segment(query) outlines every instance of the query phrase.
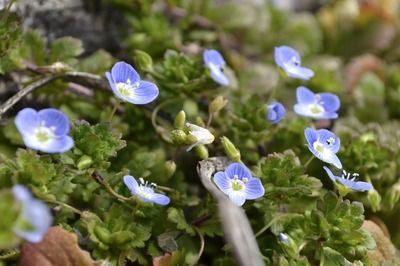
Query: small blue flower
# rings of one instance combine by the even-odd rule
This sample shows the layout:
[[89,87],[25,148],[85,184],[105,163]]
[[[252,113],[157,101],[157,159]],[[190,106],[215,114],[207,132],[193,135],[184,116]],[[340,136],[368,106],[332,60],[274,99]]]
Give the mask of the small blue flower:
[[301,60],[300,56],[298,52],[292,48],[287,46],[280,46],[275,48],[275,60],[276,64],[286,72],[287,76],[294,78],[300,78],[298,79],[308,80],[314,76],[314,72],[310,69],[301,66]]
[[117,98],[131,103],[140,105],[149,103],[156,99],[159,94],[159,90],[157,86],[152,82],[146,81],[141,80],[139,75],[132,66],[124,62],[117,62],[112,68],[111,73],[107,71],[106,76],[113,91]]
[[348,173],[344,170],[342,176],[335,176],[332,172],[328,167],[324,166],[323,168],[327,173],[330,179],[334,182],[338,181],[339,182],[343,185],[353,190],[358,191],[368,191],[373,189],[373,187],[370,183],[361,181],[355,181],[355,179],[360,175],[356,173],[352,174]]
[[222,56],[218,51],[214,50],[210,50],[206,49],[203,53],[203,59],[205,64],[210,71],[210,72],[212,79],[221,85],[226,86],[228,86],[230,82],[226,75],[224,74],[223,69],[224,68],[226,63],[225,62]]
[[267,119],[270,123],[275,124],[282,120],[284,117],[286,113],[286,111],[283,105],[279,102],[273,102],[267,106]]
[[340,107],[340,102],[339,98],[335,95],[331,93],[319,93],[315,94],[306,87],[301,86],[297,88],[296,94],[298,103],[294,105],[294,111],[299,115],[316,119],[336,119],[338,116],[337,112]]
[[156,193],[154,192],[154,188],[157,186],[153,183],[149,184],[146,182],[141,178],[139,178],[140,184],[139,184],[133,176],[127,175],[123,177],[123,180],[125,184],[134,196],[140,199],[141,201],[146,202],[155,203],[161,205],[166,205],[170,203],[170,198],[162,194]]
[[61,111],[52,108],[44,109],[38,112],[30,108],[26,108],[20,111],[19,111],[15,119],[16,126],[23,138],[23,140],[26,146],[33,149],[48,153],[61,153],[69,150],[72,148],[74,143],[72,138],[67,135],[69,132],[69,121],[66,115]]
[[[13,188],[13,192],[14,196],[22,205],[22,210],[20,218],[22,221],[18,220],[14,229],[15,234],[24,239],[28,241],[33,243],[37,243],[41,241],[51,225],[53,220],[49,208],[42,202],[38,200],[33,198],[28,189],[21,185],[15,185]],[[28,229],[26,225],[27,221],[30,224]]]
[[328,130],[324,129],[314,130],[310,128],[305,128],[305,136],[308,143],[308,147],[311,152],[319,159],[327,163],[332,164],[336,167],[340,169],[343,167],[339,159],[336,155],[340,148],[340,139],[332,132]]
[[232,163],[224,171],[220,171],[215,174],[213,178],[214,182],[222,192],[229,196],[230,200],[238,206],[242,206],[246,200],[251,200],[259,198],[263,196],[265,192],[264,188],[259,178],[253,177],[250,171],[243,165],[239,163]]
[[278,237],[279,241],[285,244],[289,244],[289,239],[288,235],[287,235],[283,233],[279,233]]

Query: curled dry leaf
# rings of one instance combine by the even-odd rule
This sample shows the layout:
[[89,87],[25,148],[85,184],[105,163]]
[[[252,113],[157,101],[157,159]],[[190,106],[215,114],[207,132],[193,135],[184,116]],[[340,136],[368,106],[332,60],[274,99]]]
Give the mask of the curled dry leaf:
[[78,245],[77,237],[76,235],[65,230],[60,227],[51,227],[42,241],[36,244],[28,243],[23,244],[21,248],[21,256],[18,265],[21,266],[91,266],[96,265],[91,258],[88,252],[82,250]]

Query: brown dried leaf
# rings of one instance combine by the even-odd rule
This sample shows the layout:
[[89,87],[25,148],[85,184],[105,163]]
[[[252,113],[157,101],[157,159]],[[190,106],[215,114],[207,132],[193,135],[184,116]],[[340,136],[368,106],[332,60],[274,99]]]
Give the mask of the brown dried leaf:
[[153,259],[153,266],[167,266],[171,265],[172,261],[172,257],[171,254],[167,253],[161,256],[155,257]]
[[77,237],[76,235],[65,230],[60,227],[51,227],[42,241],[36,244],[26,242],[21,249],[21,256],[18,265],[21,266],[91,266],[95,265],[88,252],[82,250],[78,245]]

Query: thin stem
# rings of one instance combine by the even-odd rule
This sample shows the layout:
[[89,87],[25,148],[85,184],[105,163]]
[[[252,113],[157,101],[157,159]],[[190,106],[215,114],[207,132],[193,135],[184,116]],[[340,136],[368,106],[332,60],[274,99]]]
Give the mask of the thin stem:
[[200,259],[204,250],[205,244],[204,236],[203,235],[197,227],[193,227],[195,231],[196,231],[199,236],[200,240],[200,248],[196,258],[190,265],[193,266],[198,264],[198,262]]
[[213,114],[211,112],[208,117],[207,123],[206,124],[206,128],[210,128],[209,127],[211,123],[213,118]]
[[287,214],[277,214],[273,219],[257,232],[255,235],[256,238],[262,234],[267,230],[279,219],[286,215]]
[[120,104],[119,100],[114,106],[110,114],[108,121],[111,123],[114,116]]
[[311,156],[308,160],[304,165],[304,168],[307,168],[311,162],[312,162],[315,157],[316,156],[312,155]]
[[45,201],[49,203],[52,203],[66,208],[69,209],[75,213],[80,215],[83,213],[80,210],[65,203],[60,201],[55,200],[51,200],[47,199]]
[[115,191],[112,188],[109,184],[102,176],[95,172],[92,175],[96,182],[104,186],[108,192],[110,194],[115,197],[119,200],[124,202],[129,201],[132,199],[123,196],[119,194]]
[[174,193],[178,193],[178,191],[174,189],[168,187],[157,185],[157,188],[160,190]]
[[158,112],[164,107],[181,99],[174,98],[176,99],[167,100],[162,103],[156,107],[153,111],[151,115],[151,122],[153,126],[153,127],[156,131],[161,137],[162,139],[168,143],[172,143],[172,140],[164,134],[167,132],[163,127],[158,125],[157,122],[157,120]]
[[272,88],[271,94],[269,96],[267,102],[270,102],[275,96],[277,90],[283,86],[284,82],[284,81],[283,77],[279,74],[280,72],[279,67],[278,69],[278,73],[280,77],[279,78],[278,82],[276,86]]

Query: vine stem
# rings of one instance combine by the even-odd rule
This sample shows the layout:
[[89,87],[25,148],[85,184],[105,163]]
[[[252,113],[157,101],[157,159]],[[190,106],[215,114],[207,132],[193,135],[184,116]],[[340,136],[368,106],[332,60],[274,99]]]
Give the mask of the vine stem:
[[51,200],[45,199],[47,200],[43,200],[46,202],[55,204],[66,208],[69,209],[75,213],[80,215],[83,213],[80,210],[74,207],[70,206],[70,205],[60,201],[55,200]]
[[132,199],[123,196],[118,193],[114,190],[112,188],[106,180],[101,176],[97,173],[94,172],[92,175],[92,176],[95,180],[97,182],[102,185],[106,188],[107,192],[119,200],[123,202],[126,202],[131,200]]
[[204,236],[203,235],[197,227],[193,227],[194,229],[197,233],[200,239],[200,248],[196,258],[190,265],[193,266],[198,264],[198,262],[200,259],[204,250],[205,244]]

